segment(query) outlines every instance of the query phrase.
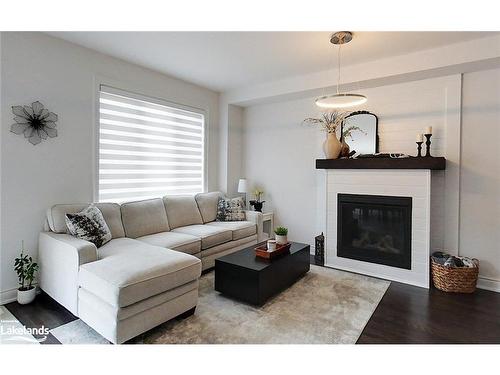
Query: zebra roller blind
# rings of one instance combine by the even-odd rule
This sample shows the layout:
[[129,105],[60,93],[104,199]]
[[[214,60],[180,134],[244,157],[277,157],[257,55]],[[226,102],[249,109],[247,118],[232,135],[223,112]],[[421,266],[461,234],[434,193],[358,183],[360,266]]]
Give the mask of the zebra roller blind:
[[188,110],[155,100],[145,98],[117,89],[101,85],[99,104],[99,159],[98,198],[100,202],[121,202],[158,197],[168,194],[192,194],[204,191],[204,129],[205,119],[202,111]]

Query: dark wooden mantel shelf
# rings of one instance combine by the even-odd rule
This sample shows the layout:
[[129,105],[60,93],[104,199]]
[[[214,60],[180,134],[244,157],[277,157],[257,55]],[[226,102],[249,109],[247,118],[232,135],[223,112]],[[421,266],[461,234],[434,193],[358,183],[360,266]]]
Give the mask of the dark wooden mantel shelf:
[[419,169],[440,170],[444,170],[446,166],[446,159],[443,157],[410,157],[408,158],[370,158],[348,159],[316,159],[316,169]]

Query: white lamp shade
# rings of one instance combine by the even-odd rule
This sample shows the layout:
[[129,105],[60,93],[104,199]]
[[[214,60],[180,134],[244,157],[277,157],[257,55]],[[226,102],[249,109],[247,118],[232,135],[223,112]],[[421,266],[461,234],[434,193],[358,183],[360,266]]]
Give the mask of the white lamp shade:
[[241,193],[246,193],[248,192],[247,187],[247,180],[245,179],[239,179],[238,188],[238,192]]

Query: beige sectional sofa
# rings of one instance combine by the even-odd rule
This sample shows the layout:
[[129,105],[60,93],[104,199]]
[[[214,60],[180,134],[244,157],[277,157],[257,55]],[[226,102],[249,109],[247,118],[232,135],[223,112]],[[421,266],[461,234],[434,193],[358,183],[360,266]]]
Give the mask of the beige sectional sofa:
[[198,280],[203,270],[213,267],[216,258],[254,244],[262,239],[262,213],[246,210],[246,221],[216,222],[219,191],[188,196],[169,196],[121,204],[111,203],[97,203],[112,234],[112,240],[99,248],[91,243],[67,234],[65,215],[83,210],[88,204],[61,204],[51,207],[47,213],[48,230],[39,235],[40,288],[113,343],[121,343],[183,313],[194,311],[198,296]]

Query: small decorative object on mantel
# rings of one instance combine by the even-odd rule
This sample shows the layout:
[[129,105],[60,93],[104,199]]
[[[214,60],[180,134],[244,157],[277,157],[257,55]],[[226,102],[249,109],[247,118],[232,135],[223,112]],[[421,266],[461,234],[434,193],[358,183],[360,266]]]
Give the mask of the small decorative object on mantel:
[[344,137],[341,137],[340,144],[341,142],[341,150],[339,156],[341,158],[345,158],[349,156],[350,152],[350,147],[346,142]]
[[264,192],[262,189],[258,188],[255,188],[253,192],[255,199],[249,201],[250,205],[253,206],[255,211],[262,212],[263,204],[266,201],[261,201],[262,195],[263,197]]
[[421,150],[422,152],[423,136],[422,134],[418,134],[416,135],[417,153],[417,157],[422,157]]
[[[351,125],[347,127],[346,128],[342,127],[341,144],[342,146],[340,154],[340,157],[348,157],[352,154],[350,150],[350,146],[347,144],[346,139],[348,138],[352,139],[352,134],[353,132],[358,131],[367,136],[367,132],[362,129],[358,126],[354,125]],[[351,117],[350,117],[346,120],[348,121]]]
[[11,132],[18,134],[24,134],[24,137],[28,139],[31,144],[36,145],[44,139],[57,137],[56,121],[58,120],[58,116],[44,108],[43,104],[37,101],[30,106],[12,106],[12,112],[16,115],[14,119],[16,123],[11,125]]
[[278,245],[282,245],[288,243],[287,237],[288,231],[288,229],[280,226],[281,227],[278,227],[274,230],[275,234],[275,238]]
[[308,118],[303,121],[303,124],[314,125],[320,125],[323,131],[327,132],[327,138],[323,144],[323,150],[327,159],[337,159],[341,153],[342,146],[338,139],[336,134],[337,128],[341,126],[344,123],[348,121],[349,112],[330,111],[331,112],[324,112],[320,118]]
[[379,158],[377,159],[390,158],[407,158],[410,156],[402,153],[376,153],[374,154],[358,154],[353,157],[355,158],[364,159]]
[[19,286],[17,293],[17,300],[19,304],[28,304],[32,302],[35,298],[36,294],[36,288],[32,285],[35,277],[35,273],[38,271],[39,267],[37,263],[33,262],[32,257],[24,253],[24,241],[22,241],[22,244],[20,257],[15,258],[14,265],[14,269],[17,274],[19,281],[20,288]]
[[324,244],[325,238],[323,233],[322,231],[321,235],[315,237],[315,260],[316,264],[324,265]]
[[432,132],[432,127],[430,126],[428,127],[426,127],[424,135],[426,139],[426,157],[431,157],[430,151]]

